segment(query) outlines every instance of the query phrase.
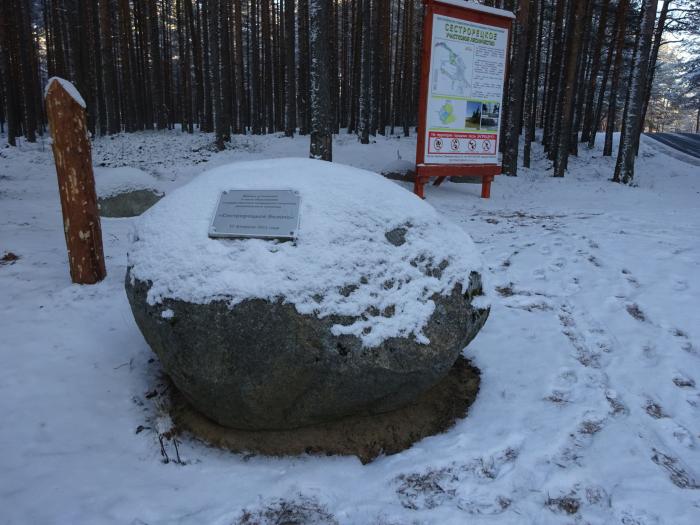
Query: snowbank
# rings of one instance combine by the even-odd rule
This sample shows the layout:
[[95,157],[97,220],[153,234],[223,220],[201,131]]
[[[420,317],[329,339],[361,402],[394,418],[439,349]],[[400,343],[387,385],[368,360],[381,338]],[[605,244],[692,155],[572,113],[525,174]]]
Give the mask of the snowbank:
[[[133,279],[152,282],[148,298],[150,304],[159,304],[167,297],[200,304],[223,299],[232,306],[250,298],[281,299],[294,305],[300,314],[363,316],[351,325],[335,325],[334,334],[352,334],[361,338],[365,346],[376,346],[389,337],[404,337],[413,334],[418,341],[427,342],[422,330],[434,309],[433,294],[448,295],[457,283],[468,283],[470,272],[482,270],[480,258],[469,236],[411,193],[374,173],[341,165],[305,159],[283,159],[229,164],[209,171],[166,197],[137,220],[135,240],[130,250],[128,262]],[[268,241],[257,239],[212,239],[208,237],[208,228],[220,194],[224,189],[295,189],[301,194],[300,227],[297,243]],[[407,226],[406,242],[398,247],[386,240],[386,232]],[[390,318],[366,313],[383,311],[392,306],[396,314]],[[444,260],[448,264],[438,277],[426,268],[437,267]]]

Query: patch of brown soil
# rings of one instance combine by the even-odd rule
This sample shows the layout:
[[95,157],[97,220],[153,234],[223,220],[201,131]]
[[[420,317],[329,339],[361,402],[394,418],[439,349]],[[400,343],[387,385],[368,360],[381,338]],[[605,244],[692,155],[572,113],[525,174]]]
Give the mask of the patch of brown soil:
[[211,445],[237,452],[245,452],[276,456],[296,455],[305,453],[323,455],[355,455],[365,464],[372,461],[381,454],[395,454],[410,447],[416,442],[426,437],[444,432],[454,425],[456,420],[465,416],[479,391],[480,372],[461,356],[446,377],[421,396],[412,404],[398,410],[378,415],[361,415],[348,417],[332,422],[291,430],[269,431],[253,431],[232,429],[220,426],[194,410],[175,388],[171,388],[171,416],[179,432],[187,432]]

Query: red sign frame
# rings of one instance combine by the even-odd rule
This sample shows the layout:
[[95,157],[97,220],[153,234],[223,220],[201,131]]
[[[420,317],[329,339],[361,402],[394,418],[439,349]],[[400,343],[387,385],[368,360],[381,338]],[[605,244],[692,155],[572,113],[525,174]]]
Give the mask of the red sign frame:
[[[471,2],[465,2],[464,6],[456,5],[449,0],[423,0],[425,7],[425,13],[423,27],[423,36],[419,101],[418,132],[416,155],[416,176],[414,184],[414,193],[424,199],[424,185],[433,177],[438,177],[434,184],[438,187],[449,176],[477,177],[482,179],[481,198],[489,198],[491,183],[496,175],[501,174],[501,163],[491,164],[425,164],[425,142],[427,119],[427,108],[432,47],[433,19],[434,15],[442,15],[466,21],[505,29],[508,33],[506,50],[510,49],[512,34],[513,14],[504,10],[502,14],[498,14],[498,10],[491,8],[484,9],[481,5],[470,7]],[[508,57],[506,57],[503,94],[508,78]]]

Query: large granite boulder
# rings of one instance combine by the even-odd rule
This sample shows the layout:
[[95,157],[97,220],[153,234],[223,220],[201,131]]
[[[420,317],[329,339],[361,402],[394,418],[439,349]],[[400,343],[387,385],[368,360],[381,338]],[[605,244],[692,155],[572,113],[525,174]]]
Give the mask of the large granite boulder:
[[[138,219],[135,240],[129,255],[126,290],[138,326],[177,387],[196,409],[222,425],[242,429],[279,429],[300,427],[352,414],[385,412],[405,405],[443,378],[486,320],[489,309],[482,295],[479,257],[469,236],[411,193],[371,172],[303,158],[233,164],[212,170],[162,200]],[[220,193],[226,189],[291,188],[301,193],[300,232],[296,241],[282,242],[257,239],[210,239],[206,233]]]

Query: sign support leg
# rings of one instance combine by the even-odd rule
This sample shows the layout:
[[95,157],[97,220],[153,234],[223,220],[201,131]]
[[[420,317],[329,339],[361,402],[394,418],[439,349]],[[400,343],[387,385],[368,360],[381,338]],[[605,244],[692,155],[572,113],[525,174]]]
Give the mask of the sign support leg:
[[481,197],[485,199],[489,199],[490,197],[491,182],[493,181],[493,176],[484,176],[482,179],[482,186]]
[[427,181],[426,178],[417,175],[415,179],[414,186],[414,192],[419,198],[424,199],[424,186]]

